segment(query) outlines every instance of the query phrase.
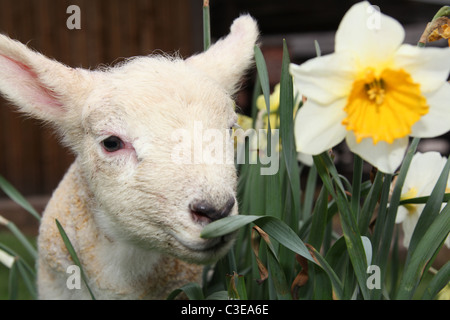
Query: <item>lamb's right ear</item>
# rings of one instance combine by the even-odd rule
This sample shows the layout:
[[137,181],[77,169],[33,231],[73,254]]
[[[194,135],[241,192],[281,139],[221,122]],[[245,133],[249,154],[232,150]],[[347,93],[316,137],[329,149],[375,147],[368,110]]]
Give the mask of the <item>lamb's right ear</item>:
[[87,82],[84,75],[85,70],[72,69],[56,61],[50,59],[30,49],[21,43],[13,40],[6,36],[0,34],[0,93],[13,103],[18,106],[20,111],[39,119],[51,122],[57,125],[62,125],[66,114],[67,108],[75,98],[80,96],[87,86]]
[[249,67],[253,64],[254,58],[254,47],[257,41],[259,34],[257,23],[250,15],[243,15],[234,20],[230,28],[230,32],[228,36],[219,40],[206,51],[188,58],[187,63],[201,70],[222,85],[225,90],[231,94],[235,93],[238,88],[239,81]]

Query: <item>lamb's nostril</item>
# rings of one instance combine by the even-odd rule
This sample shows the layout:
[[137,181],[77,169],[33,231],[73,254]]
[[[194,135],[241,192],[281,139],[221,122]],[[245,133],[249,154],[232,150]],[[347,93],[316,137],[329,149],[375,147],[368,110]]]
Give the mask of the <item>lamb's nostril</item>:
[[221,214],[221,218],[223,218],[229,216],[231,212],[232,211],[235,204],[235,198],[233,197],[231,197],[227,202],[223,208],[222,207]]
[[235,204],[235,200],[232,196],[223,207],[218,209],[213,205],[206,201],[195,201],[189,204],[189,209],[194,220],[194,221],[202,223],[208,223],[228,216],[231,212]]

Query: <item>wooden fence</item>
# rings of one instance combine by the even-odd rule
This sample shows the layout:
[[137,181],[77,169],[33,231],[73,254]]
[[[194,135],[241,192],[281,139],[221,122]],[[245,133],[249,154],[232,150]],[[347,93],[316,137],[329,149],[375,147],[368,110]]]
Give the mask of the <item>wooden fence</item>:
[[[157,49],[169,52],[179,51],[182,56],[188,55],[199,49],[194,47],[201,32],[194,32],[195,26],[201,26],[201,1],[179,0],[57,0],[0,0],[0,32],[8,35],[53,58],[73,67],[93,68],[100,64],[112,64],[119,58],[152,53]],[[0,173],[26,195],[48,195],[55,188],[73,159],[69,151],[61,147],[49,129],[44,128],[36,121],[24,117],[14,112],[5,100],[0,97]],[[69,29],[66,23],[72,12],[66,12],[69,5],[77,5],[80,9],[81,29]],[[5,197],[0,191],[0,198]]]

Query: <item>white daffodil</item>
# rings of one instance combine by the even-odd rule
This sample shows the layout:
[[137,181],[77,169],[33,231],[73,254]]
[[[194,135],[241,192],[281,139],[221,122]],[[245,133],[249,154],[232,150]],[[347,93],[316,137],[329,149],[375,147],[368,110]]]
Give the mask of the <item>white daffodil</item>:
[[[424,153],[416,153],[413,157],[402,188],[401,200],[403,200],[430,195],[446,163],[447,159],[437,152],[428,152]],[[418,220],[424,208],[425,204],[406,204],[399,207],[396,218],[396,223],[401,223],[404,233],[404,238],[403,243],[405,247],[409,246],[410,240]],[[450,248],[450,236],[446,240],[445,244]],[[447,181],[447,190],[450,186],[450,176]],[[444,203],[441,209],[446,205]]]
[[[377,11],[367,2],[362,2],[351,7],[342,20],[335,36],[335,53],[311,59],[300,65],[291,64],[290,69],[295,84],[308,99],[297,115],[295,126],[296,145],[300,152],[316,155],[336,145],[345,139],[351,151],[357,154],[383,172],[392,174],[401,163],[409,141],[408,137],[432,137],[441,135],[450,130],[450,84],[446,82],[450,68],[450,48],[420,48],[402,43],[404,39],[404,30],[398,21]],[[374,15],[378,15],[377,23],[369,23]]]

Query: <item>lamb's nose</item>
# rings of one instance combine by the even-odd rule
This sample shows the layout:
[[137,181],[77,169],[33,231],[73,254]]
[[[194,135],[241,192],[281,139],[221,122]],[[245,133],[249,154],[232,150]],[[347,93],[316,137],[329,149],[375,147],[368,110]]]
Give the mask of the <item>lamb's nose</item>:
[[231,212],[235,204],[235,200],[234,197],[231,197],[222,208],[217,208],[213,205],[206,201],[193,201],[189,206],[194,221],[202,223],[208,223],[228,216]]

